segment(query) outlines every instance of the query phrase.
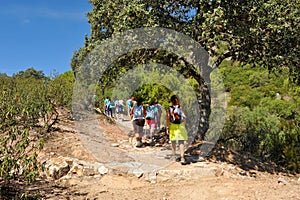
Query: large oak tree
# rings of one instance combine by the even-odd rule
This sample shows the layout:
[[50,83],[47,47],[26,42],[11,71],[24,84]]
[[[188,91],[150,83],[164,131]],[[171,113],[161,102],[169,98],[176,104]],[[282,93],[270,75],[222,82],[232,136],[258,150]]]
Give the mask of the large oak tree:
[[[93,10],[87,14],[89,22],[91,26],[91,35],[85,37],[85,44],[82,48],[75,52],[71,62],[72,69],[76,73],[86,56],[102,41],[113,36],[114,34],[131,29],[145,27],[161,27],[171,29],[189,36],[202,46],[209,53],[210,59],[210,67],[211,71],[219,66],[222,61],[228,58],[242,62],[251,64],[280,72],[282,67],[289,68],[290,77],[293,82],[299,83],[300,59],[299,43],[300,25],[300,0],[253,0],[249,1],[239,0],[152,0],[145,1],[139,0],[117,0],[113,1],[91,0],[89,1],[93,6]],[[178,62],[181,58],[167,52],[162,52],[155,49],[150,50],[140,50],[120,58],[119,63],[114,66],[101,82],[104,83],[116,78],[119,70],[125,63],[130,64],[140,62],[151,59],[159,60],[164,64],[175,62],[183,66],[178,68],[181,73],[185,73],[187,77],[194,77],[202,87],[200,90],[203,93],[207,92],[202,80],[197,72],[193,71],[186,59],[182,62]],[[200,105],[201,109],[209,109],[209,99],[205,98],[204,105]],[[204,125],[205,128],[201,130],[201,140],[203,138],[205,130],[209,127]],[[208,111],[207,114],[206,119],[209,115]]]

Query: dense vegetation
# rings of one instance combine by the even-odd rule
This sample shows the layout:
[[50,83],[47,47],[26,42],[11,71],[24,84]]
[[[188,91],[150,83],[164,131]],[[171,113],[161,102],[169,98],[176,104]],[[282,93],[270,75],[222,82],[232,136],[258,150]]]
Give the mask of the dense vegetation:
[[224,82],[228,92],[228,97],[229,105],[227,111],[227,118],[220,141],[232,148],[240,152],[246,152],[269,161],[273,161],[291,170],[299,172],[300,167],[300,87],[289,80],[288,69],[284,69],[279,73],[270,73],[264,69],[256,68],[250,65],[240,66],[240,63],[223,62],[221,68],[224,78]]
[[70,107],[74,80],[72,72],[67,72],[52,79],[44,75],[42,71],[38,71],[32,68],[30,68],[25,71],[22,71],[10,77],[5,74],[0,74],[0,164],[0,183],[8,185],[11,180],[24,180],[30,182],[36,178],[42,166],[37,160],[37,154],[42,149],[45,133],[51,131],[51,127],[57,119],[58,115],[57,108],[60,106]]

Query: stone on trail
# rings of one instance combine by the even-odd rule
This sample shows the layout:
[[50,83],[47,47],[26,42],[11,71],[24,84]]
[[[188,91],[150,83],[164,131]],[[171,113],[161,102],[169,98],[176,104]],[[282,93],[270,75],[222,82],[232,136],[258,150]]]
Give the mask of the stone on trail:
[[157,179],[157,174],[154,170],[153,172],[150,172],[149,175],[149,179],[151,183],[156,183]]
[[66,160],[66,159],[62,157],[57,157],[59,158],[53,158],[48,161],[45,166],[46,171],[46,175],[49,177],[53,178],[55,180],[59,179],[64,176],[67,175],[70,170],[70,165],[71,163]]
[[195,167],[202,167],[200,168],[206,167],[209,165],[206,163],[196,162],[198,163],[192,163],[191,165]]
[[109,169],[104,166],[100,166],[98,169],[98,172],[102,175],[107,174],[109,170],[107,170]]
[[117,143],[112,143],[111,146],[114,147],[119,147],[119,144]]
[[284,184],[285,185],[289,184],[289,182],[283,178],[281,177],[279,178],[278,179],[278,183],[280,184]]
[[71,169],[70,168],[70,173],[73,174],[75,174],[79,176],[83,176],[84,174],[83,170],[83,166],[81,165],[73,165]]
[[145,172],[141,169],[137,168],[138,169],[133,169],[132,173],[138,178],[142,177],[144,173]]
[[219,177],[223,175],[224,173],[224,171],[222,167],[220,167],[216,170],[215,174],[218,178]]

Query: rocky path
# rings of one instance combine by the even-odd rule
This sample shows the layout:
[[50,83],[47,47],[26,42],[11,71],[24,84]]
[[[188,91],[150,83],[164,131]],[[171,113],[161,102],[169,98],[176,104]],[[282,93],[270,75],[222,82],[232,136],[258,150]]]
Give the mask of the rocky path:
[[115,127],[119,129],[123,137],[114,138],[115,141],[108,140],[106,136],[107,135],[112,133],[107,133],[104,127],[101,126],[97,120],[91,120],[87,121],[82,121],[77,124],[84,146],[93,154],[98,161],[105,164],[108,168],[113,169],[121,169],[130,173],[137,173],[142,174],[152,172],[166,167],[172,163],[168,158],[170,155],[171,151],[168,146],[160,147],[152,147],[148,146],[141,148],[137,148],[130,144],[127,138],[126,139],[126,134],[132,130],[132,126],[131,121],[127,120],[120,120],[116,122]]
[[147,200],[158,199],[170,200],[193,199],[256,199],[300,199],[300,180],[299,176],[286,173],[269,173],[265,170],[244,169],[242,165],[234,164],[235,155],[228,155],[229,161],[216,160],[199,160],[183,166],[178,162],[170,161],[164,157],[172,152],[168,147],[146,147],[138,149],[131,146],[128,142],[126,133],[131,129],[130,121],[123,121],[117,125],[108,123],[96,118],[89,120],[75,122],[62,117],[57,125],[56,131],[52,132],[45,145],[44,151],[39,158],[46,163],[47,181],[48,186],[38,186],[43,199],[131,199],[143,199]]

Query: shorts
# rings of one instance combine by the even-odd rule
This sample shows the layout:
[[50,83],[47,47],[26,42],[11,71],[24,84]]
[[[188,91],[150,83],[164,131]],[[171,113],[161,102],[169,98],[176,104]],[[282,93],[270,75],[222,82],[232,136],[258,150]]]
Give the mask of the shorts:
[[171,123],[169,129],[169,137],[170,141],[183,140],[188,140],[188,136],[187,131],[185,127],[185,124],[184,123],[178,124]]
[[143,134],[143,130],[145,122],[145,119],[137,119],[133,120],[133,123],[134,133]]
[[150,129],[155,129],[156,123],[157,123],[157,119],[146,119],[147,123],[150,127]]

